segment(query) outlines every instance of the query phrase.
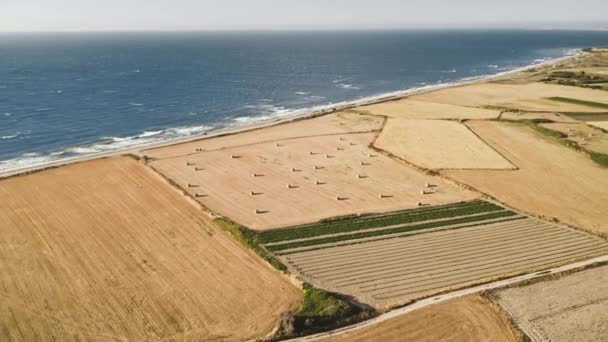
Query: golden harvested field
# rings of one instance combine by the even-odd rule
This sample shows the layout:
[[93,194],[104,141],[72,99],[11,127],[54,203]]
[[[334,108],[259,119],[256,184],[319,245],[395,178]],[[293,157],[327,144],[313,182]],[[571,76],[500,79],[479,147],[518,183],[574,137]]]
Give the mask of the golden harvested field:
[[[152,161],[150,165],[175,182],[208,208],[250,228],[262,230],[312,222],[325,218],[364,212],[382,212],[417,207],[419,202],[431,204],[451,203],[474,198],[472,193],[462,190],[438,177],[429,176],[405,164],[392,159],[372,150],[368,146],[374,138],[374,133],[361,133],[298,138],[197,153],[190,155]],[[430,195],[421,194],[427,182],[437,185],[435,194]]]
[[603,109],[582,105],[549,100],[550,97],[561,97],[608,104],[608,97],[606,91],[541,83],[515,84],[483,83],[445,89],[413,96],[411,99],[473,107],[496,106],[517,109],[527,111],[587,112],[603,112]]
[[603,266],[568,275],[556,280],[541,282],[526,286],[511,288],[496,292],[497,301],[532,341],[608,341],[608,266]]
[[500,112],[496,110],[478,108],[448,104],[414,100],[408,98],[400,100],[386,102],[372,105],[359,107],[362,112],[367,112],[376,115],[388,116],[392,118],[409,119],[493,119],[497,118]]
[[576,260],[588,259],[608,253],[608,243],[593,236],[526,217],[519,217],[504,221],[488,220],[449,226],[450,229],[388,238],[374,241],[358,241],[354,244],[304,251],[289,251],[279,257],[288,265],[311,283],[328,290],[347,294],[355,297],[361,301],[382,309],[398,306],[420,298],[506,276],[539,270]]
[[490,303],[485,299],[479,296],[467,296],[427,307],[392,319],[370,327],[319,340],[335,342],[348,341],[418,341],[422,342],[449,341],[477,341],[514,342],[520,339],[513,331],[507,319]]
[[513,169],[513,165],[475,135],[464,125],[456,121],[438,120],[413,120],[389,119],[379,137],[376,141],[375,146],[414,164],[429,169]]
[[312,136],[361,132],[367,132],[381,130],[384,118],[348,112],[339,112],[309,119],[296,121],[220,137],[216,137],[147,150],[143,154],[151,158],[166,158],[191,154],[197,152],[197,149],[212,150],[243,146],[268,142]]
[[524,211],[556,218],[568,224],[602,233],[608,233],[608,211],[605,206],[608,201],[608,172],[596,164],[585,155],[563,146],[521,125],[509,123],[482,121],[471,121],[466,124],[486,141],[520,169],[516,171],[468,170],[452,170],[440,171],[444,175],[475,188],[492,196],[514,208]]
[[587,150],[595,152],[608,154],[608,135],[601,130],[583,123],[547,123],[543,124],[540,124],[540,126],[556,131],[568,136],[567,139],[575,142],[580,146]]
[[280,314],[299,305],[301,292],[286,279],[239,245],[213,224],[194,202],[188,200],[145,166],[127,157],[122,157],[85,162],[0,181],[0,195],[3,199],[0,208],[0,287],[2,291],[0,298],[0,340],[239,340],[261,337],[271,332]]
[[606,130],[608,130],[608,121],[588,121],[587,124],[600,128]]

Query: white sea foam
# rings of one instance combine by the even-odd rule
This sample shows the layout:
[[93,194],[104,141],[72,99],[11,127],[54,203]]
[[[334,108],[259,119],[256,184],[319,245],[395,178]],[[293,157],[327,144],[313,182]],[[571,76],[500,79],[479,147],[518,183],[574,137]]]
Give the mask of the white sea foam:
[[295,94],[300,95],[307,95],[310,93],[300,91],[296,91],[298,92],[295,92]]
[[1,136],[0,139],[4,140],[8,139],[12,139],[18,137],[18,135],[8,135],[4,136]]
[[344,89],[349,89],[356,90],[360,89],[360,88],[351,84],[339,83],[338,86]]
[[143,104],[134,102],[129,102],[129,105],[136,106],[143,106]]

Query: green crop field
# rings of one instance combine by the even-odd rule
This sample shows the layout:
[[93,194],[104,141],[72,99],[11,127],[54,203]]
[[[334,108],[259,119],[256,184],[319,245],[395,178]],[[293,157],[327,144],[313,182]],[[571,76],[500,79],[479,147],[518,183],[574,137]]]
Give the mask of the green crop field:
[[278,255],[289,254],[303,248],[309,250],[325,248],[329,245],[336,243],[345,244],[356,244],[371,238],[378,239],[395,237],[395,235],[441,229],[456,229],[474,226],[491,222],[512,220],[522,218],[518,214],[502,207],[485,201],[478,200],[441,206],[417,209],[386,214],[349,217],[313,224],[267,231],[257,234],[256,242],[262,245],[265,249]]

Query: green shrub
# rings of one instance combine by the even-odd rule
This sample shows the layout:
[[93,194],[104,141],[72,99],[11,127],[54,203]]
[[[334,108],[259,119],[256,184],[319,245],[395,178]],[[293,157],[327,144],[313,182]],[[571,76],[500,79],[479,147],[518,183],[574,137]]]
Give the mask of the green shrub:
[[278,270],[282,272],[287,272],[287,267],[283,264],[280,261],[258,245],[256,241],[257,237],[257,233],[239,225],[222,218],[213,220],[222,229],[228,232],[238,241],[247,248],[250,249],[269,263]]
[[604,167],[608,167],[608,155],[606,154],[594,152],[589,152],[589,154],[592,160],[598,164]]

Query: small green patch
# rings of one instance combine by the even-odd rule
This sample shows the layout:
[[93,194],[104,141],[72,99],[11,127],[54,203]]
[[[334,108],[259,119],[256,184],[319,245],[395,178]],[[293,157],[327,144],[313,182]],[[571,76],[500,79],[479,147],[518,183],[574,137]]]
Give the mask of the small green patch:
[[561,97],[550,97],[549,100],[561,102],[565,103],[581,105],[591,107],[604,109],[608,109],[608,104],[596,102],[582,100],[569,98]]
[[299,309],[294,314],[295,317],[306,318],[315,318],[318,320],[326,322],[338,320],[353,314],[356,309],[353,305],[329,293],[314,287],[311,284],[305,283],[303,287],[303,303]]
[[305,335],[317,332],[330,330],[370,318],[376,315],[376,311],[371,307],[364,305],[355,305],[353,301],[342,295],[331,293],[317,288],[306,282],[303,286],[303,302],[300,308],[294,313],[286,313],[281,317],[279,329],[275,338],[280,339]]
[[282,272],[287,272],[287,267],[276,258],[259,245],[256,243],[257,235],[255,232],[237,224],[222,218],[214,219],[214,222],[225,231],[229,232],[233,237],[243,245],[254,252],[269,263],[278,270]]
[[608,155],[606,154],[594,152],[589,152],[590,158],[595,162],[600,165],[604,167],[608,167]]

